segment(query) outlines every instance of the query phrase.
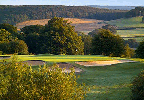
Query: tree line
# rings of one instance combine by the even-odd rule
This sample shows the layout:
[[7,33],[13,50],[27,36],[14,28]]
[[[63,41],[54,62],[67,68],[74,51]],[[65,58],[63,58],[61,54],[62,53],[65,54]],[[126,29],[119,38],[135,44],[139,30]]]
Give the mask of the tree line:
[[99,55],[113,56],[128,57],[133,57],[135,53],[133,49],[130,49],[133,47],[138,46],[136,52],[137,57],[143,57],[143,52],[142,54],[143,48],[143,42],[141,42],[139,46],[138,45],[135,40],[130,40],[124,41],[119,35],[115,35],[115,31],[113,26],[107,25],[100,29],[92,31],[91,34],[87,35],[80,33],[75,32],[74,27],[69,22],[68,24],[68,20],[62,20],[64,19],[59,17],[55,17],[48,21],[48,22],[45,26],[39,25],[34,25],[26,26],[22,28],[20,33],[16,33],[17,28],[12,25],[6,24],[0,24],[0,44],[1,46],[0,51],[7,54],[15,53],[22,54],[28,54],[28,52],[34,54],[44,54],[46,53],[59,55],[57,54],[72,55],[81,55],[85,54],[86,55],[90,54]]
[[50,19],[56,16],[58,17],[73,18],[86,18],[90,19],[107,20],[112,20],[116,19],[123,18],[128,11],[124,10],[115,10],[103,9],[91,7],[85,6],[72,6],[54,5],[38,5],[40,6],[34,5],[24,5],[20,6],[4,5],[0,5],[0,23],[8,23],[14,25],[19,22],[27,21],[28,20],[45,19]]

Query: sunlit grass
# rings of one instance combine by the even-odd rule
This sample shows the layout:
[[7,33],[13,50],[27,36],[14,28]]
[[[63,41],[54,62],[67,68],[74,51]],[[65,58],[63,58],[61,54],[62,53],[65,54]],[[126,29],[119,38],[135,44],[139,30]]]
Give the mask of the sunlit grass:
[[144,27],[144,23],[142,23],[142,17],[133,17],[131,18],[123,18],[116,20],[109,21],[108,24],[115,25],[119,27]]

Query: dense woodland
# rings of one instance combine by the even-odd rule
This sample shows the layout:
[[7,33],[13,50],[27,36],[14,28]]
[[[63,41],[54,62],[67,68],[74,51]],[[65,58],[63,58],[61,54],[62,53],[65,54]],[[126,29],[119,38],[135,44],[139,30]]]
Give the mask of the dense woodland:
[[129,12],[126,10],[115,10],[103,9],[91,7],[85,6],[63,6],[45,5],[38,6],[34,5],[30,5],[16,6],[12,6],[0,5],[0,23],[8,23],[14,25],[19,22],[22,22],[27,20],[42,19],[48,19],[52,18],[56,16],[56,17],[73,18],[86,18],[90,19],[107,20],[112,20],[121,18],[125,16],[126,12]]

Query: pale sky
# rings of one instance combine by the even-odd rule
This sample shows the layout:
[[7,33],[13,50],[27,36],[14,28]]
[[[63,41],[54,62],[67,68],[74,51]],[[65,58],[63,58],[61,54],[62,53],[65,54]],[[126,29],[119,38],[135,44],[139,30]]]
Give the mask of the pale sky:
[[144,6],[144,0],[0,0],[0,5],[63,5],[70,6],[68,5],[74,6],[72,5],[77,6],[92,5],[96,5],[107,6],[105,5],[114,6]]

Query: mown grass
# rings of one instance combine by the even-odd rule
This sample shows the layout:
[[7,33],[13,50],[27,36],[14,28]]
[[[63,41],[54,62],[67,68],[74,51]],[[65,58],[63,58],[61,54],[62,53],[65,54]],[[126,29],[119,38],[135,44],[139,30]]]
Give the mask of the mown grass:
[[83,82],[84,83],[91,88],[90,91],[88,91],[87,95],[86,100],[131,100],[130,95],[131,97],[130,85],[131,87],[131,82],[136,75],[138,75],[139,72],[144,69],[144,63],[137,62],[135,63],[126,63],[114,65],[108,66],[103,66],[87,67],[76,65],[82,68],[85,72],[76,75],[80,75],[80,79],[79,77],[78,82],[79,83]]
[[[109,60],[120,59],[124,59],[126,58],[114,57],[110,57],[99,55],[49,55],[45,54],[47,55],[18,55],[18,60],[20,61],[35,60],[49,61],[52,62],[64,62],[79,61],[90,61],[105,60]],[[0,61],[2,61],[1,59]]]
[[115,25],[119,27],[144,27],[144,23],[142,23],[142,17],[134,17],[130,18],[123,18],[116,20],[112,20],[108,22],[108,24]]

